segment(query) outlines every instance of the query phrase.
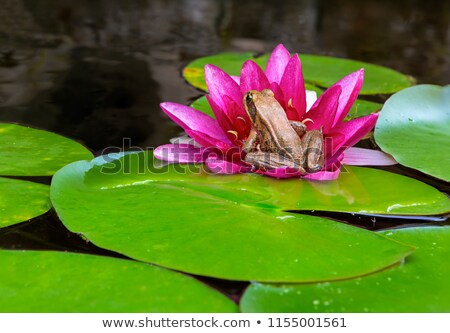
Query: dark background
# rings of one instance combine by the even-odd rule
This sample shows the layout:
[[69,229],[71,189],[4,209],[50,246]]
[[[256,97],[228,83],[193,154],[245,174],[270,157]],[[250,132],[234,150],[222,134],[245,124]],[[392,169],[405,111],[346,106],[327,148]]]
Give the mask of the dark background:
[[347,57],[388,66],[416,77],[419,83],[447,84],[450,76],[450,1],[418,1],[342,0],[264,1],[186,0],[182,1],[150,0],[123,1],[119,0],[0,0],[0,121],[22,123],[49,130],[77,139],[98,153],[107,146],[121,146],[123,137],[131,138],[133,145],[153,147],[165,143],[179,132],[179,128],[165,117],[158,107],[161,101],[172,101],[186,104],[202,94],[184,82],[180,74],[182,67],[195,58],[224,51],[252,51],[256,53],[269,52],[280,42],[292,51]]

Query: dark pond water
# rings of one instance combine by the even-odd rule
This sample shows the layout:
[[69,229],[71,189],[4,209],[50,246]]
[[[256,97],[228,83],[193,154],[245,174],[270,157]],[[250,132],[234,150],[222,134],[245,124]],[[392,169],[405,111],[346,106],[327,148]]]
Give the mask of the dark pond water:
[[[447,84],[450,76],[450,1],[435,0],[419,1],[410,0],[394,1],[295,0],[283,1],[142,0],[130,1],[115,0],[81,1],[57,0],[0,0],[0,121],[21,123],[56,132],[80,141],[97,153],[110,146],[121,147],[123,138],[130,138],[132,145],[152,147],[165,143],[181,131],[159,109],[159,102],[170,101],[186,104],[202,94],[184,82],[180,75],[183,66],[198,57],[225,51],[251,51],[265,54],[281,41],[289,50],[351,58],[388,66],[415,77],[419,83]],[[117,255],[97,248],[66,230],[53,211],[34,220],[0,230],[0,248],[54,249]],[[329,217],[371,229],[390,227],[401,224],[424,223],[425,219],[397,219],[380,216],[359,216],[317,212],[313,214]],[[418,178],[448,193],[448,184],[397,165],[388,170]],[[237,295],[242,285],[210,280],[230,294]],[[431,223],[447,223],[444,218],[433,218]],[[49,179],[40,177],[39,181],[49,183]]]

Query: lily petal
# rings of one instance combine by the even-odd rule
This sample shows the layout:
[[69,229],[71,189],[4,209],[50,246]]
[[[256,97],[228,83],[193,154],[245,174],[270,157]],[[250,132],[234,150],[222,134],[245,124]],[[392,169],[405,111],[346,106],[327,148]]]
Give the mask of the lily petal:
[[240,163],[235,163],[220,159],[216,158],[208,158],[205,162],[206,167],[212,172],[214,173],[221,174],[230,174],[245,173],[250,171],[251,167],[248,166]]
[[305,175],[303,178],[310,180],[325,181],[333,180],[337,179],[340,173],[340,169],[338,168],[334,171],[321,171],[314,173]]
[[186,144],[166,144],[156,148],[153,153],[155,157],[161,160],[177,163],[197,163],[202,162],[207,158],[204,156],[205,148],[197,147],[192,145]]
[[344,151],[344,157],[342,163],[349,165],[366,165],[377,166],[394,165],[398,163],[392,156],[381,151],[356,147],[351,147]]
[[303,117],[312,119],[313,121],[310,125],[308,122],[308,130],[314,130],[323,128],[323,132],[327,134],[333,125],[335,115],[337,110],[339,98],[342,90],[340,86],[333,86],[328,89],[319,97],[311,108]]
[[307,103],[306,109],[307,113],[309,111],[316,101],[317,99],[317,95],[316,91],[308,90],[306,90],[306,105]]
[[261,91],[261,90],[269,88],[269,82],[266,76],[262,70],[255,62],[251,60],[247,60],[242,67],[240,78],[240,85],[242,96],[244,96],[248,91],[253,90]]
[[217,121],[224,132],[226,132],[233,129],[232,123],[227,113],[222,110],[209,95],[206,95],[207,100],[214,114]]
[[306,96],[301,64],[298,54],[295,54],[289,61],[280,82],[280,87],[283,92],[286,105],[288,106],[286,112],[289,120],[299,120],[306,111]]
[[173,144],[185,144],[192,145],[197,147],[201,147],[202,146],[197,143],[196,143],[194,139],[193,139],[186,134],[181,136],[172,138],[168,141]]
[[227,103],[223,100],[224,96],[229,96],[233,101],[239,105],[243,104],[242,103],[242,96],[239,85],[229,75],[219,68],[208,63],[205,67],[205,78],[207,86],[211,96],[219,107],[223,110],[227,110]]
[[356,99],[362,86],[364,78],[364,70],[363,68],[355,72],[354,72],[343,78],[331,87],[339,85],[343,89],[339,99],[339,103],[337,111],[335,117],[333,125],[335,125],[339,123],[345,118]]
[[216,138],[212,137],[205,133],[193,130],[191,130],[185,129],[186,133],[202,146],[206,148],[214,148],[214,147],[222,151],[222,152],[226,152],[233,147],[232,143],[231,142],[228,138],[229,137],[225,136],[225,140],[220,140]]
[[273,51],[270,56],[266,68],[265,73],[270,83],[275,82],[280,83],[282,77],[285,71],[285,69],[291,57],[289,51],[280,43]]
[[275,82],[271,82],[269,89],[270,88],[274,94],[275,99],[279,102],[283,109],[285,110],[287,109],[287,105],[285,102],[284,94],[279,86],[279,84]]
[[240,85],[240,77],[238,76],[231,76],[232,79],[239,85]]
[[[335,139],[333,142],[333,150],[332,155],[333,155],[340,150],[341,152],[343,147],[351,147],[363,138],[374,127],[378,117],[378,113],[374,113],[363,117],[356,118],[349,121],[344,122],[334,127],[328,135],[329,135]],[[337,134],[335,137],[333,133]]]
[[[216,141],[221,141],[225,143],[232,144],[216,120],[209,116],[199,111],[187,106],[175,103],[166,102],[159,105],[165,113],[175,122],[180,126],[189,134],[188,131],[193,131],[205,134],[207,136],[212,138]],[[199,143],[203,145],[201,142],[196,140]]]

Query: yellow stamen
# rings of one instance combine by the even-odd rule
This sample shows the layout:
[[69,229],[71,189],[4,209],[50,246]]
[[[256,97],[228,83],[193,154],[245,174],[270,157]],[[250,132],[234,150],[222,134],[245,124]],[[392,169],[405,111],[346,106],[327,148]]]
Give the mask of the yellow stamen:
[[292,102],[293,104],[292,99],[293,98],[289,99],[288,103],[288,107],[293,108],[293,106]]
[[238,133],[237,132],[233,130],[230,130],[226,132],[229,133],[235,136],[235,140],[238,139]]
[[302,123],[305,124],[306,122],[310,122],[314,123],[314,121],[313,120],[309,118],[304,118],[306,119],[302,120]]
[[246,124],[246,120],[242,117],[238,116],[237,119],[242,121],[244,124],[245,125]]

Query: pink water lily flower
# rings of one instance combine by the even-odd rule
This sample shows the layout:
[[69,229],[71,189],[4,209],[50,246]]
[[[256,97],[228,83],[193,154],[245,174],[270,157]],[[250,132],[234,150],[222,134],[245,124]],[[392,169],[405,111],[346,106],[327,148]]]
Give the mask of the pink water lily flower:
[[[364,137],[374,126],[379,114],[375,113],[348,121],[344,119],[355,101],[363,83],[363,69],[350,74],[339,81],[329,88],[316,100],[311,100],[311,93],[306,92],[302,72],[301,62],[297,54],[291,56],[288,50],[281,43],[272,52],[264,72],[255,62],[248,60],[243,64],[240,77],[232,77],[214,65],[205,65],[205,77],[209,92],[207,99],[215,115],[215,119],[188,106],[167,102],[161,104],[162,110],[174,121],[183,128],[189,137],[180,138],[169,144],[155,148],[154,155],[159,159],[177,163],[204,163],[212,172],[229,174],[236,173],[255,172],[278,178],[300,177],[316,180],[331,180],[337,178],[342,164],[359,165],[387,165],[397,163],[389,155],[373,150],[351,147]],[[275,169],[261,170],[243,161],[245,154],[241,149],[250,132],[251,123],[243,104],[243,96],[250,90],[261,90],[271,89],[275,97],[285,111],[288,119],[302,122],[307,126],[307,130],[321,130],[324,138],[325,162],[323,169],[317,172],[303,174],[296,170],[285,167]]]

